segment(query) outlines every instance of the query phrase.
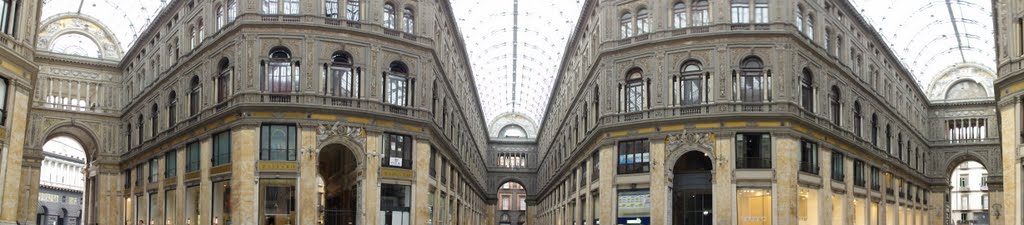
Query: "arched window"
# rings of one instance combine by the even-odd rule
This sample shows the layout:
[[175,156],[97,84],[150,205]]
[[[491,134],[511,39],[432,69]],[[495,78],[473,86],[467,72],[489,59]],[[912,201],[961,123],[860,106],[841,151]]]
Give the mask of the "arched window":
[[227,3],[227,8],[228,6],[227,13],[227,19],[228,23],[233,22],[237,16],[237,1],[235,0],[228,0]]
[[801,106],[806,110],[813,112],[815,111],[814,102],[814,94],[813,75],[809,69],[805,68],[804,67],[800,81],[801,89]]
[[332,18],[338,18],[339,14],[339,0],[325,0],[324,3],[324,9],[325,17]]
[[176,122],[176,110],[177,102],[176,93],[175,91],[171,91],[168,95],[168,101],[167,105],[168,115],[168,127],[173,127]]
[[384,16],[382,25],[384,28],[391,29],[396,29],[396,19],[395,10],[394,6],[390,3],[386,3],[383,8],[383,16]]
[[684,2],[678,2],[673,5],[672,11],[674,28],[685,28],[687,25],[687,10],[686,6]]
[[797,29],[802,32],[804,30],[803,27],[804,24],[803,19],[804,14],[803,13],[803,6],[799,5],[798,5],[793,15],[795,20],[793,25],[796,26]]
[[750,23],[750,4],[749,0],[732,0],[731,3],[732,23],[740,23],[738,24],[746,23]]
[[343,97],[356,97],[358,82],[357,76],[353,71],[351,57],[347,52],[339,51],[332,54],[332,62],[325,65],[327,73],[324,82],[324,90],[325,95]]
[[854,132],[857,137],[862,137],[862,127],[861,129],[862,123],[862,110],[859,101],[855,101],[853,107],[853,120]]
[[233,68],[230,64],[230,61],[226,58],[222,58],[218,64],[218,69],[219,73],[216,75],[217,89],[217,102],[222,102],[226,100],[232,93],[232,82]]
[[198,47],[204,40],[206,36],[205,35],[205,24],[203,20],[201,18],[197,23],[197,34],[198,32],[197,41],[194,47]]
[[684,62],[680,69],[680,75],[672,80],[677,84],[675,88],[676,93],[679,93],[677,97],[679,105],[692,105],[701,104],[704,100],[705,92],[708,80],[703,69],[702,64],[698,61],[693,60]]
[[226,23],[225,19],[224,10],[223,6],[219,5],[217,5],[215,11],[215,13],[216,25],[218,29],[223,28],[223,27]]
[[202,85],[198,76],[193,76],[191,80],[190,86],[189,101],[189,117],[197,115],[200,109],[201,105],[201,99]]
[[190,27],[189,28],[189,34],[190,50],[191,50],[195,49],[198,44],[196,27],[192,26]]
[[871,116],[871,143],[877,147],[878,143],[878,120],[877,115],[873,113]]
[[360,0],[347,0],[346,9],[346,19],[352,21],[359,21],[360,19]]
[[631,36],[632,34],[632,14],[631,14],[627,12],[621,15],[620,20],[621,38],[627,38]]
[[647,33],[650,31],[649,20],[649,13],[647,9],[646,8],[642,8],[637,11],[637,27],[636,32],[638,35]]
[[830,101],[831,117],[833,124],[837,125],[841,125],[841,97],[839,88],[837,86],[833,85],[830,92]]
[[692,26],[706,26],[710,25],[710,19],[708,11],[708,0],[697,0],[693,2],[692,15]]
[[7,109],[6,104],[7,95],[8,91],[7,92],[8,86],[8,80],[2,77],[0,77],[0,126],[6,126]]
[[154,136],[158,133],[158,125],[159,111],[158,106],[155,102],[151,107],[151,122],[150,120],[151,128],[151,135]]
[[408,67],[403,62],[395,61],[390,64],[390,71],[387,73],[385,78],[386,82],[385,96],[387,104],[402,106],[408,106],[408,100],[409,86]]
[[805,21],[806,24],[805,33],[809,39],[814,40],[814,17],[813,13],[808,13],[806,18]]
[[268,91],[272,93],[290,93],[298,89],[299,79],[298,71],[299,67],[299,62],[293,62],[291,56],[289,49],[282,47],[274,47],[269,53],[269,59],[262,66],[267,68],[262,68],[265,79],[263,79],[264,84],[264,91]]
[[414,33],[415,23],[414,17],[413,10],[409,8],[405,8],[403,11],[403,28],[406,33]]
[[885,131],[885,149],[888,153],[892,154],[892,150],[891,146],[892,142],[891,127],[889,124],[886,124]]
[[502,128],[499,132],[499,137],[506,138],[526,138],[527,136],[526,131],[520,126],[514,124],[510,124]]
[[765,88],[766,86],[765,81],[764,64],[759,58],[751,56],[743,60],[740,66],[740,70],[738,74],[738,87],[741,102],[763,102],[765,99]]
[[625,78],[624,97],[625,95],[625,106],[624,108],[625,112],[638,112],[646,108],[645,101],[645,87],[643,79],[643,71],[638,68],[632,68],[627,74]]
[[769,17],[768,0],[755,0],[754,11],[754,22],[757,23],[763,24],[764,23],[768,23]]

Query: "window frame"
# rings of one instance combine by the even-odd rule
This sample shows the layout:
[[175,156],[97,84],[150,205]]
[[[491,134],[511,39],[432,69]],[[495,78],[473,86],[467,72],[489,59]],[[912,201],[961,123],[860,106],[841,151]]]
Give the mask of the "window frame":
[[[261,124],[260,133],[260,161],[297,161],[297,146],[299,145],[298,130],[298,126],[295,124],[275,124],[270,123],[266,124]],[[273,129],[279,127],[283,127],[285,134],[283,148],[279,149],[274,147],[275,142],[272,138]],[[284,154],[283,159],[275,156],[274,151],[283,151],[283,153],[277,153],[280,154]]]
[[820,174],[820,163],[818,147],[818,143],[807,139],[800,139],[800,171],[817,175]]
[[[737,133],[735,137],[736,165],[736,169],[769,169],[773,168],[772,155],[772,139],[770,133]],[[756,145],[747,145],[748,138],[758,138]],[[749,140],[749,142],[753,142],[753,140]],[[751,159],[756,161],[751,162]]]
[[397,24],[398,23],[396,14],[395,7],[392,3],[385,3],[382,7],[383,12],[382,14],[383,18],[381,24],[382,27],[386,29],[392,29],[390,30],[398,29]]
[[619,141],[616,146],[617,154],[617,174],[623,175],[624,174],[631,174],[646,173],[650,172],[650,141],[647,139],[634,139],[636,140]]
[[7,126],[7,116],[8,112],[7,107],[7,100],[10,87],[10,80],[4,77],[0,77],[0,126]]
[[232,147],[231,130],[227,130],[212,135],[211,138],[212,145],[211,162],[211,167],[215,167],[228,164],[231,164]]
[[201,164],[201,141],[194,141],[186,145],[186,173],[196,172],[200,170]]
[[[382,136],[382,148],[381,166],[395,168],[412,169],[413,163],[414,139],[409,135],[386,132]],[[393,159],[401,159],[401,165],[393,165]],[[397,158],[395,154],[400,154]]]
[[164,154],[164,178],[171,178],[177,176],[177,149],[172,149],[174,150],[169,151]]

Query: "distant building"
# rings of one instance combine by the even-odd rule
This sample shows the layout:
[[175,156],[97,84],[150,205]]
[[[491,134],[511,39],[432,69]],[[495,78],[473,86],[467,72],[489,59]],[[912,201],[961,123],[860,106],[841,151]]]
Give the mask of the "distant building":
[[952,224],[963,225],[989,225],[988,212],[988,207],[989,201],[987,180],[988,176],[987,170],[978,162],[970,161],[961,164],[954,169],[951,178],[952,185],[950,199],[951,218]]
[[78,225],[82,214],[82,199],[84,187],[84,178],[83,170],[85,157],[80,145],[69,138],[63,137],[57,137],[43,146],[44,159],[41,166],[41,170],[36,224],[43,225]]

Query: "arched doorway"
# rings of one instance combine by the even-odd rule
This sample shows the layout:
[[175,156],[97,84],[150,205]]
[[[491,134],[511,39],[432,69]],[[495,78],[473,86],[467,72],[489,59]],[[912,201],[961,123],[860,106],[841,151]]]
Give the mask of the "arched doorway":
[[340,144],[333,144],[325,147],[320,151],[318,159],[319,201],[320,220],[322,225],[356,225],[357,200],[358,185],[355,181],[357,175],[355,171],[357,163],[350,149]]
[[[40,174],[37,203],[41,210],[36,222],[39,225],[79,225],[78,213],[68,213],[82,211],[86,182],[86,154],[80,142],[70,136],[57,136],[48,140],[42,147],[44,158],[40,166]],[[60,210],[46,210],[51,208]]]
[[673,206],[672,211],[673,225],[712,225],[712,192],[711,177],[712,166],[711,159],[702,152],[696,151],[690,151],[679,158],[673,167]]
[[524,187],[521,183],[513,181],[503,183],[499,188],[498,195],[497,215],[502,215],[498,222],[498,225],[525,225],[526,223],[526,191]]
[[989,225],[989,200],[987,180],[988,180],[988,171],[983,164],[976,161],[966,161],[957,165],[950,173],[950,191],[946,199],[946,214],[952,224]]

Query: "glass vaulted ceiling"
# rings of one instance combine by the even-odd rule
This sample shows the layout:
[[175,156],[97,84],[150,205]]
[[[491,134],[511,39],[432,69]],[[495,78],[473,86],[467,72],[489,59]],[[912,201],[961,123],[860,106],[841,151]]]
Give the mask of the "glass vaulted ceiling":
[[[90,17],[94,18],[107,27],[113,32],[122,48],[126,50],[133,44],[136,38],[143,33],[153,19],[154,20],[160,11],[171,0],[43,0],[42,13],[40,19],[41,21],[56,15],[64,13],[80,13]],[[73,42],[65,44],[74,46],[77,43]],[[63,43],[55,43],[55,45],[60,45]],[[73,54],[76,52],[68,52],[67,53]],[[79,40],[68,40],[71,41],[81,41]]]
[[943,70],[960,63],[976,63],[994,71],[996,62],[993,19],[991,14],[992,0],[913,0],[903,1],[881,0],[854,0],[851,2],[884,39],[889,47],[916,78],[918,83],[924,88],[928,87],[935,77]]
[[[525,115],[537,123],[541,122],[557,73],[565,46],[575,26],[582,7],[582,1],[570,0],[518,0],[518,32],[515,31],[514,0],[453,0],[453,9],[461,32],[464,38],[475,78],[485,119],[489,122],[502,113],[513,112]],[[518,33],[516,43],[513,39],[513,33]]]

